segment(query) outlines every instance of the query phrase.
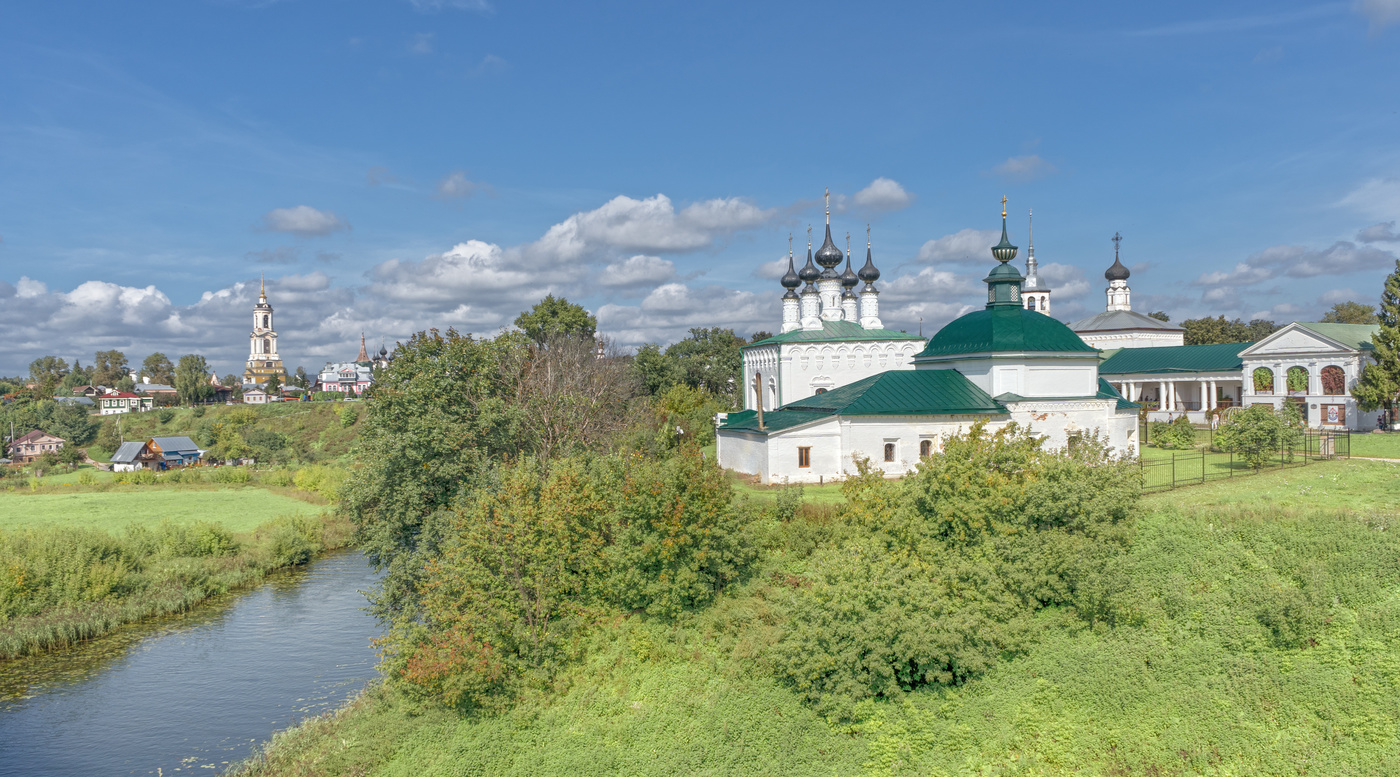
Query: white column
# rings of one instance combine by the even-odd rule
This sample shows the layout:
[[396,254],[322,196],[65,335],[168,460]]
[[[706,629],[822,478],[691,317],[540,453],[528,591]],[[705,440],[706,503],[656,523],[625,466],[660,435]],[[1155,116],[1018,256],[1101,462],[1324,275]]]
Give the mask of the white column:
[[1159,381],[1159,410],[1168,410],[1167,397],[1167,381]]
[[1199,409],[1202,411],[1210,410],[1209,406],[1208,382],[1203,380],[1199,381],[1200,399]]

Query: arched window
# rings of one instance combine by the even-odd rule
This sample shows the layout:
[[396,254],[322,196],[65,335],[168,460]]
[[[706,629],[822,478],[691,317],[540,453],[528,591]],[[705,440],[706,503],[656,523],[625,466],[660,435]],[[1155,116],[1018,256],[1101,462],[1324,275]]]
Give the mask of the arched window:
[[1287,390],[1289,394],[1307,394],[1309,386],[1308,373],[1306,368],[1299,366],[1295,366],[1289,368],[1286,372],[1286,378]]
[[815,394],[823,394],[825,393],[829,390],[825,388],[817,388],[814,393]]
[[1327,366],[1320,371],[1320,375],[1323,394],[1333,396],[1345,394],[1345,374],[1342,368],[1335,366]]
[[1253,376],[1254,394],[1268,395],[1273,393],[1274,375],[1271,369],[1264,367],[1260,367],[1253,370]]
[[1032,311],[1036,310],[1036,298],[1032,296],[1027,298],[1027,308]]
[[884,446],[884,462],[895,462],[895,453],[896,447],[894,443],[886,443]]
[[263,328],[270,328],[270,315],[263,315]]
[[920,454],[921,458],[926,458],[932,454],[932,441],[926,439],[921,441],[920,446]]
[[263,353],[272,353],[271,342],[271,338],[264,338],[263,343]]

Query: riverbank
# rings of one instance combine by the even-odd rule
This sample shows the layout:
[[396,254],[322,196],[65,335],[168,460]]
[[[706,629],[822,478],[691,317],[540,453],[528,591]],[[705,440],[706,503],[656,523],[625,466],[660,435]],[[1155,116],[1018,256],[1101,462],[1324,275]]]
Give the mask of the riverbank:
[[210,597],[258,582],[271,571],[305,563],[316,554],[348,545],[353,531],[348,521],[326,510],[323,499],[313,491],[298,494],[291,487],[268,489],[249,486],[237,488],[175,485],[67,487],[60,493],[6,493],[0,499],[0,597],[0,660],[66,647],[143,619],[187,611]]
[[788,579],[773,572],[801,569],[793,548],[771,548],[765,571],[702,613],[668,625],[640,615],[598,625],[579,649],[579,661],[546,692],[523,696],[505,712],[466,714],[412,696],[391,683],[371,689],[344,708],[277,735],[259,755],[229,772],[244,777],[281,775],[596,774],[663,775],[700,772],[757,774],[1050,773],[1285,773],[1306,762],[1316,773],[1396,773],[1400,768],[1393,732],[1400,726],[1400,702],[1388,690],[1400,682],[1400,631],[1400,540],[1393,530],[1400,515],[1400,465],[1339,460],[1144,497],[1132,546],[1104,595],[1124,618],[1093,623],[1057,607],[1037,614],[1026,649],[962,685],[932,686],[862,704],[854,721],[828,722],[804,702],[800,691],[777,679],[764,656],[783,629],[772,605]]

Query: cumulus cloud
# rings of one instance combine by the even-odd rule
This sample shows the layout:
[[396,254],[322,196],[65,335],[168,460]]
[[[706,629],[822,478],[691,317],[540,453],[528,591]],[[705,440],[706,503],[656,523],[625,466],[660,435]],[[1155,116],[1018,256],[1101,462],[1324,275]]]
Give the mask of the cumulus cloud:
[[1352,7],[1354,11],[1361,15],[1369,21],[1373,33],[1389,25],[1400,21],[1400,0],[1355,0]]
[[1048,176],[1056,172],[1056,167],[1036,154],[1015,157],[1011,157],[993,168],[991,173],[1006,180],[1022,182],[1034,180]]
[[[761,262],[752,272],[753,277],[765,280],[778,280],[786,273],[788,265],[789,258],[786,254],[777,259],[766,262]],[[801,265],[794,260],[794,268]]]
[[1357,294],[1355,290],[1350,288],[1341,288],[1328,291],[1319,296],[1319,302],[1325,305],[1331,305],[1340,302],[1356,300]]
[[1196,286],[1236,286],[1256,284],[1282,277],[1302,278],[1350,273],[1387,267],[1397,259],[1394,254],[1369,246],[1359,247],[1350,241],[1338,241],[1327,249],[1315,250],[1300,246],[1279,245],[1264,249],[1229,270],[1205,273],[1192,282]]
[[306,205],[300,205],[290,208],[274,209],[263,216],[263,227],[269,231],[285,233],[306,237],[313,236],[324,236],[337,231],[349,230],[351,225],[332,212],[319,210]]
[[981,230],[966,228],[958,232],[925,242],[917,254],[916,261],[924,263],[960,262],[991,260],[990,248],[999,241],[1000,233],[995,230]]
[[671,200],[662,193],[642,200],[620,195],[597,209],[576,214],[549,229],[544,236],[527,248],[527,254],[545,256],[562,261],[578,259],[608,249],[654,254],[663,253],[689,252],[709,247],[718,240],[740,230],[758,227],[777,216],[777,210],[765,210],[742,198],[715,199],[694,203],[676,212]]
[[1360,231],[1357,236],[1358,242],[1367,243],[1400,241],[1400,235],[1394,231],[1396,222],[1392,220],[1370,226]]
[[458,198],[462,199],[469,198],[477,192],[479,185],[467,178],[465,171],[452,171],[438,182],[436,189],[436,196],[443,199]]
[[623,261],[611,263],[605,267],[600,279],[601,285],[609,287],[629,287],[661,283],[669,281],[675,276],[675,267],[672,261],[653,256],[645,255],[635,255]]
[[913,196],[904,189],[901,184],[889,178],[879,177],[854,195],[852,202],[856,208],[872,211],[896,211],[907,207],[913,202]]
[[673,281],[653,289],[638,305],[628,306],[613,304],[603,305],[598,312],[599,328],[624,345],[635,345],[650,342],[669,343],[683,338],[691,327],[728,327],[742,335],[759,330],[772,331],[780,320],[781,310],[778,295],[761,295],[717,285],[695,288]]

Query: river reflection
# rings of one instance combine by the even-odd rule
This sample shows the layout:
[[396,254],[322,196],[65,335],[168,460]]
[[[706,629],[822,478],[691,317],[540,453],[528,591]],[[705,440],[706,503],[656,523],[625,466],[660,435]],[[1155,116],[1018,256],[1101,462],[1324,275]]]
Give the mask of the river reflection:
[[363,556],[349,551],[325,557],[300,570],[275,575],[254,589],[224,597],[185,616],[128,628],[65,652],[0,663],[0,775],[212,774],[245,757],[275,730],[338,705],[375,676],[375,656],[368,642],[378,633],[376,621],[363,611],[363,594],[376,580]]

